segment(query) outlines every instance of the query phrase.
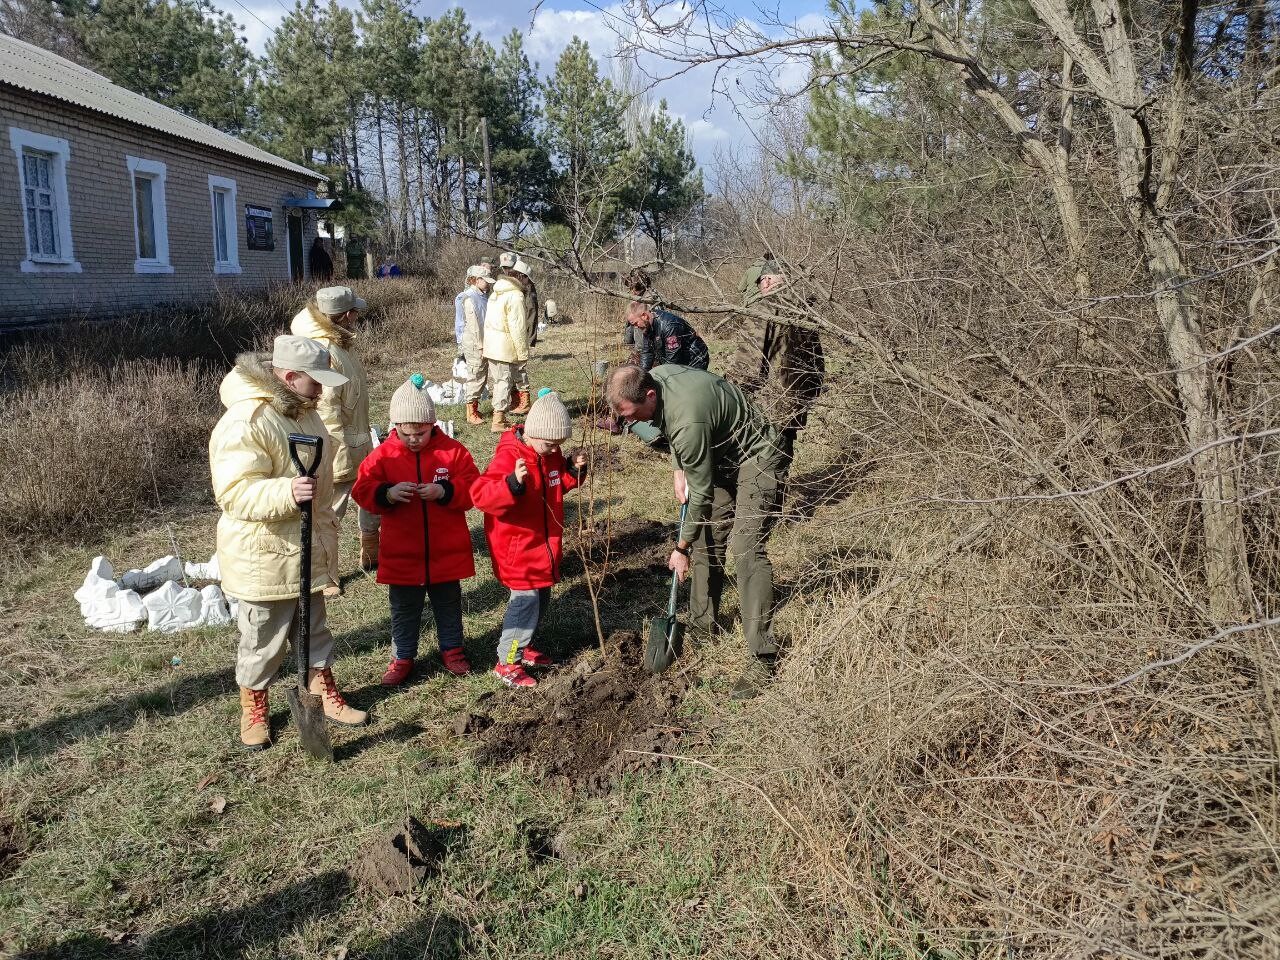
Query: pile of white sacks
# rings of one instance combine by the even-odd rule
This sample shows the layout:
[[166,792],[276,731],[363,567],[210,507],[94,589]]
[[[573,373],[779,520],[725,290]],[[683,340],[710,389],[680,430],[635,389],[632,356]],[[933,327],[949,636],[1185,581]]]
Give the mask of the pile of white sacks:
[[200,580],[220,580],[216,554],[205,564],[184,563],[175,556],[163,557],[142,570],[132,569],[116,580],[111,563],[103,556],[95,557],[81,588],[74,595],[79,604],[87,626],[106,631],[129,632],[146,623],[146,629],[171,632],[204,625],[224,625],[232,622],[236,613],[236,600],[227,601],[216,582],[198,590],[180,585],[177,581],[184,577]]

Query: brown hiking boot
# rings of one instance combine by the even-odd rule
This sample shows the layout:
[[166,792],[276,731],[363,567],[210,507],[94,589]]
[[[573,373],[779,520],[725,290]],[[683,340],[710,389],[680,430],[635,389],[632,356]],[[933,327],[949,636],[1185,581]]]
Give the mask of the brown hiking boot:
[[350,707],[337,689],[331,668],[309,668],[307,687],[309,693],[322,697],[325,718],[331,722],[343,726],[364,726],[368,720],[367,712]]
[[479,400],[468,401],[466,405],[466,412],[467,422],[472,425],[481,425],[484,421],[479,410]]
[[366,533],[360,532],[360,565],[363,572],[370,572],[377,568],[380,542],[380,532]]
[[504,411],[494,409],[490,429],[492,433],[504,433],[510,426],[506,420]]
[[241,716],[240,721],[240,739],[243,750],[259,751],[270,745],[268,689],[256,690],[240,687]]
[[518,391],[518,404],[510,412],[517,415],[523,415],[528,413],[531,407],[531,395],[529,391]]

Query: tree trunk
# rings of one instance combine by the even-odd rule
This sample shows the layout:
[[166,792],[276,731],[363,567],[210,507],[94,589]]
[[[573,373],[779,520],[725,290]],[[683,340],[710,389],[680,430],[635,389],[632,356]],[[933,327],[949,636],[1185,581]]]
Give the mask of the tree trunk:
[[389,207],[390,202],[389,191],[389,183],[386,168],[383,129],[382,105],[380,99],[375,99],[375,118],[378,168],[380,175],[383,201]]
[[406,244],[410,235],[410,203],[406,146],[405,115],[402,103],[397,103],[396,114],[396,136],[399,196],[399,204],[400,244]]

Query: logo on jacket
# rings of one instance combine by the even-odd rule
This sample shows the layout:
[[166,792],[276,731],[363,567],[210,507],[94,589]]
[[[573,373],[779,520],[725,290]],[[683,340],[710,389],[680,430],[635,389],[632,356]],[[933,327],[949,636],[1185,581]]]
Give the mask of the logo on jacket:
[[435,474],[437,478],[447,478],[450,470],[446,467],[437,467],[435,470]]
[[548,486],[552,487],[561,485],[561,478],[559,470],[553,470],[548,473]]
[[678,350],[679,346],[679,338],[675,335],[669,335],[666,339],[666,344],[667,350],[673,352]]

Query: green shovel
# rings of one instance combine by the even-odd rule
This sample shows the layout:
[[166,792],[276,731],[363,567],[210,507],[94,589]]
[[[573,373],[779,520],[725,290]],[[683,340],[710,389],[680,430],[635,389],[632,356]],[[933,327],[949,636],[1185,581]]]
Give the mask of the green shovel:
[[[644,667],[650,673],[656,675],[666,670],[680,653],[684,632],[684,625],[677,620],[676,612],[679,578],[673,571],[667,616],[663,617],[656,617],[652,620],[644,656]],[[683,537],[683,526],[687,513],[687,503],[681,504],[679,531],[677,537],[677,543]]]

